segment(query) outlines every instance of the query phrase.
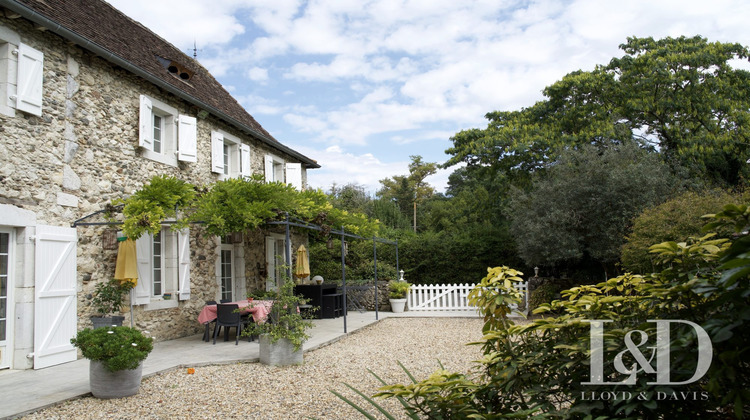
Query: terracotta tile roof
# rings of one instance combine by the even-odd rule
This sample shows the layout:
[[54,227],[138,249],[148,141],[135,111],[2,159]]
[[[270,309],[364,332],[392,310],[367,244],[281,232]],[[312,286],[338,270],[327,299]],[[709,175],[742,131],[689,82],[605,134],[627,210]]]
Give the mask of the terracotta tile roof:
[[[315,161],[278,142],[232,97],[210,73],[192,58],[139,23],[131,19],[106,2],[99,0],[0,0],[0,6],[5,6],[51,31],[71,40],[83,48],[91,50],[107,60],[115,62],[125,61],[135,68],[125,68],[143,77],[137,70],[147,73],[153,83],[160,83],[169,91],[214,114],[240,129],[252,134],[272,147],[292,155],[311,168],[320,167]],[[189,80],[184,81],[168,70],[165,63],[174,62],[193,73]],[[110,54],[101,54],[101,49]]]

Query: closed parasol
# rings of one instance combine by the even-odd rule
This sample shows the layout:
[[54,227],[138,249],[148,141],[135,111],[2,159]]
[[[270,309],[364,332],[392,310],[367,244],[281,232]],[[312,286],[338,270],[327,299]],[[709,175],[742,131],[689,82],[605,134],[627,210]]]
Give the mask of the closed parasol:
[[120,280],[121,284],[130,283],[131,287],[130,304],[130,309],[131,327],[134,327],[133,312],[133,289],[136,286],[138,277],[136,247],[135,241],[129,238],[125,239],[118,238],[119,244],[117,259],[116,263],[114,279]]
[[121,281],[122,283],[129,282],[134,286],[137,284],[138,272],[137,272],[136,249],[135,241],[131,239],[127,239],[119,242],[119,245],[114,278]]
[[307,277],[310,275],[309,260],[307,251],[304,245],[300,245],[297,251],[297,257],[296,264],[294,272],[295,277],[302,279]]

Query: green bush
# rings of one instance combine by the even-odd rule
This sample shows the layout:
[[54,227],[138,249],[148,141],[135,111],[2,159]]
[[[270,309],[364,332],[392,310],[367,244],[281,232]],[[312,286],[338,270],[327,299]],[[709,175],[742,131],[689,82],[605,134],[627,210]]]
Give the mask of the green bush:
[[393,280],[388,283],[389,293],[389,299],[403,299],[407,297],[411,284],[407,282],[403,281],[397,281]]
[[[750,210],[749,206],[726,205],[707,227],[713,229],[731,227],[739,234],[734,241],[716,237],[714,233],[680,242],[665,242],[650,247],[665,270],[646,276],[627,274],[593,285],[574,287],[562,292],[562,298],[541,306],[534,312],[544,317],[517,326],[507,318],[512,304],[521,300],[512,283],[522,281],[521,273],[506,267],[495,267],[469,295],[470,303],[479,307],[484,319],[482,346],[484,354],[473,374],[456,374],[440,370],[425,380],[405,385],[383,386],[376,397],[398,397],[411,417],[496,419],[505,418],[659,419],[664,418],[742,418],[750,400],[750,306]],[[677,325],[671,326],[669,345],[669,384],[657,377],[647,349],[657,331],[654,320],[678,320],[694,322],[709,335],[713,351],[710,367],[702,377],[690,382],[698,366],[696,329]],[[591,320],[604,320],[606,329],[602,337],[601,383],[593,383]],[[636,360],[632,343],[645,352],[643,361]],[[610,398],[595,398],[606,391]],[[637,368],[635,376],[627,375],[632,368]],[[611,398],[611,392],[617,392],[620,398]],[[616,383],[631,378],[633,383]]]
[[561,284],[550,282],[545,282],[540,285],[532,291],[531,291],[529,299],[529,310],[533,310],[545,303],[551,303],[559,294],[563,289]]
[[102,362],[106,369],[113,372],[128,369],[135,369],[144,360],[153,349],[153,339],[145,336],[138,330],[128,327],[118,326],[94,329],[85,329],[78,332],[75,338],[71,339],[71,344],[80,349],[84,357],[90,360]]
[[[702,216],[719,211],[725,203],[741,203],[741,196],[721,190],[710,190],[701,192],[686,192],[657,206],[647,209],[635,218],[631,232],[626,238],[626,243],[622,246],[621,263],[625,271],[640,273],[650,273],[659,268],[654,265],[654,255],[649,253],[649,247],[654,244],[666,241],[681,239],[693,236],[699,236],[702,228],[706,221]],[[725,237],[732,232],[728,229],[724,229],[717,233]]]
[[103,317],[120,311],[124,298],[125,294],[132,290],[133,284],[129,282],[122,282],[115,279],[111,279],[106,282],[98,283],[95,287],[92,300],[92,304],[98,314]]

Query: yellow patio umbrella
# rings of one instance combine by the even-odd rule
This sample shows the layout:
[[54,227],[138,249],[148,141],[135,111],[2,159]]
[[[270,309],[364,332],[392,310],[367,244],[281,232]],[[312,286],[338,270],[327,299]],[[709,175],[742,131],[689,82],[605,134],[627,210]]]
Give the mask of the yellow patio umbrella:
[[310,275],[309,260],[307,251],[304,245],[300,245],[297,251],[297,257],[296,264],[294,272],[295,277],[302,279],[307,277]]
[[130,282],[134,288],[137,283],[138,274],[137,270],[136,249],[135,241],[128,239],[119,242],[119,245],[114,278],[121,281],[121,283]]

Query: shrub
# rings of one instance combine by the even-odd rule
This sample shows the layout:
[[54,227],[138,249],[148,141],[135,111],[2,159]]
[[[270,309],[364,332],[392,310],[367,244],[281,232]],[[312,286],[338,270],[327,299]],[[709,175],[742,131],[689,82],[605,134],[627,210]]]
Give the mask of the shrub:
[[[727,205],[707,227],[711,229],[731,227],[740,235],[733,242],[710,234],[680,242],[665,242],[650,247],[665,270],[648,276],[626,274],[597,284],[574,287],[562,292],[562,299],[541,305],[534,313],[546,315],[558,310],[562,315],[539,318],[523,325],[516,325],[507,318],[511,304],[521,301],[512,283],[521,280],[520,273],[507,267],[495,267],[470,294],[470,303],[478,306],[485,319],[481,343],[485,356],[479,361],[475,375],[455,374],[442,370],[423,381],[382,387],[376,397],[399,397],[408,414],[415,418],[420,415],[430,418],[629,418],[741,418],[750,401],[750,364],[745,356],[750,352],[750,237],[750,210],[748,206]],[[668,383],[657,377],[648,352],[638,361],[632,344],[646,352],[646,342],[658,332],[653,320],[678,320],[694,322],[708,334],[714,351],[710,367],[702,377],[690,380],[699,367],[697,329],[674,327],[670,330]],[[607,320],[601,344],[601,383],[595,383],[592,355],[592,320]],[[606,391],[610,398],[595,398]],[[613,398],[611,392],[617,392],[622,398]],[[657,368],[662,368],[661,362],[657,356]]]
[[97,329],[85,329],[78,332],[75,338],[71,339],[71,344],[80,349],[84,357],[90,360],[102,362],[106,369],[113,372],[128,369],[135,369],[148,355],[153,349],[153,339],[145,336],[138,330],[128,327],[117,326]]
[[404,299],[408,294],[411,284],[407,282],[403,281],[398,281],[392,280],[388,283],[389,293],[389,299]]
[[[654,264],[654,255],[649,253],[650,246],[661,242],[686,238],[692,236],[700,236],[701,229],[706,222],[702,216],[719,211],[726,203],[738,203],[741,197],[722,190],[711,190],[700,192],[686,192],[657,206],[647,209],[635,218],[631,232],[626,238],[626,242],[622,248],[621,260],[622,266],[626,271],[641,273],[651,273],[657,268]],[[719,234],[725,237],[732,232],[728,229],[722,229]]]
[[92,304],[99,315],[105,317],[109,314],[120,311],[124,298],[125,294],[132,290],[133,284],[129,282],[122,282],[111,278],[108,282],[98,283],[95,287],[94,295],[92,299]]

